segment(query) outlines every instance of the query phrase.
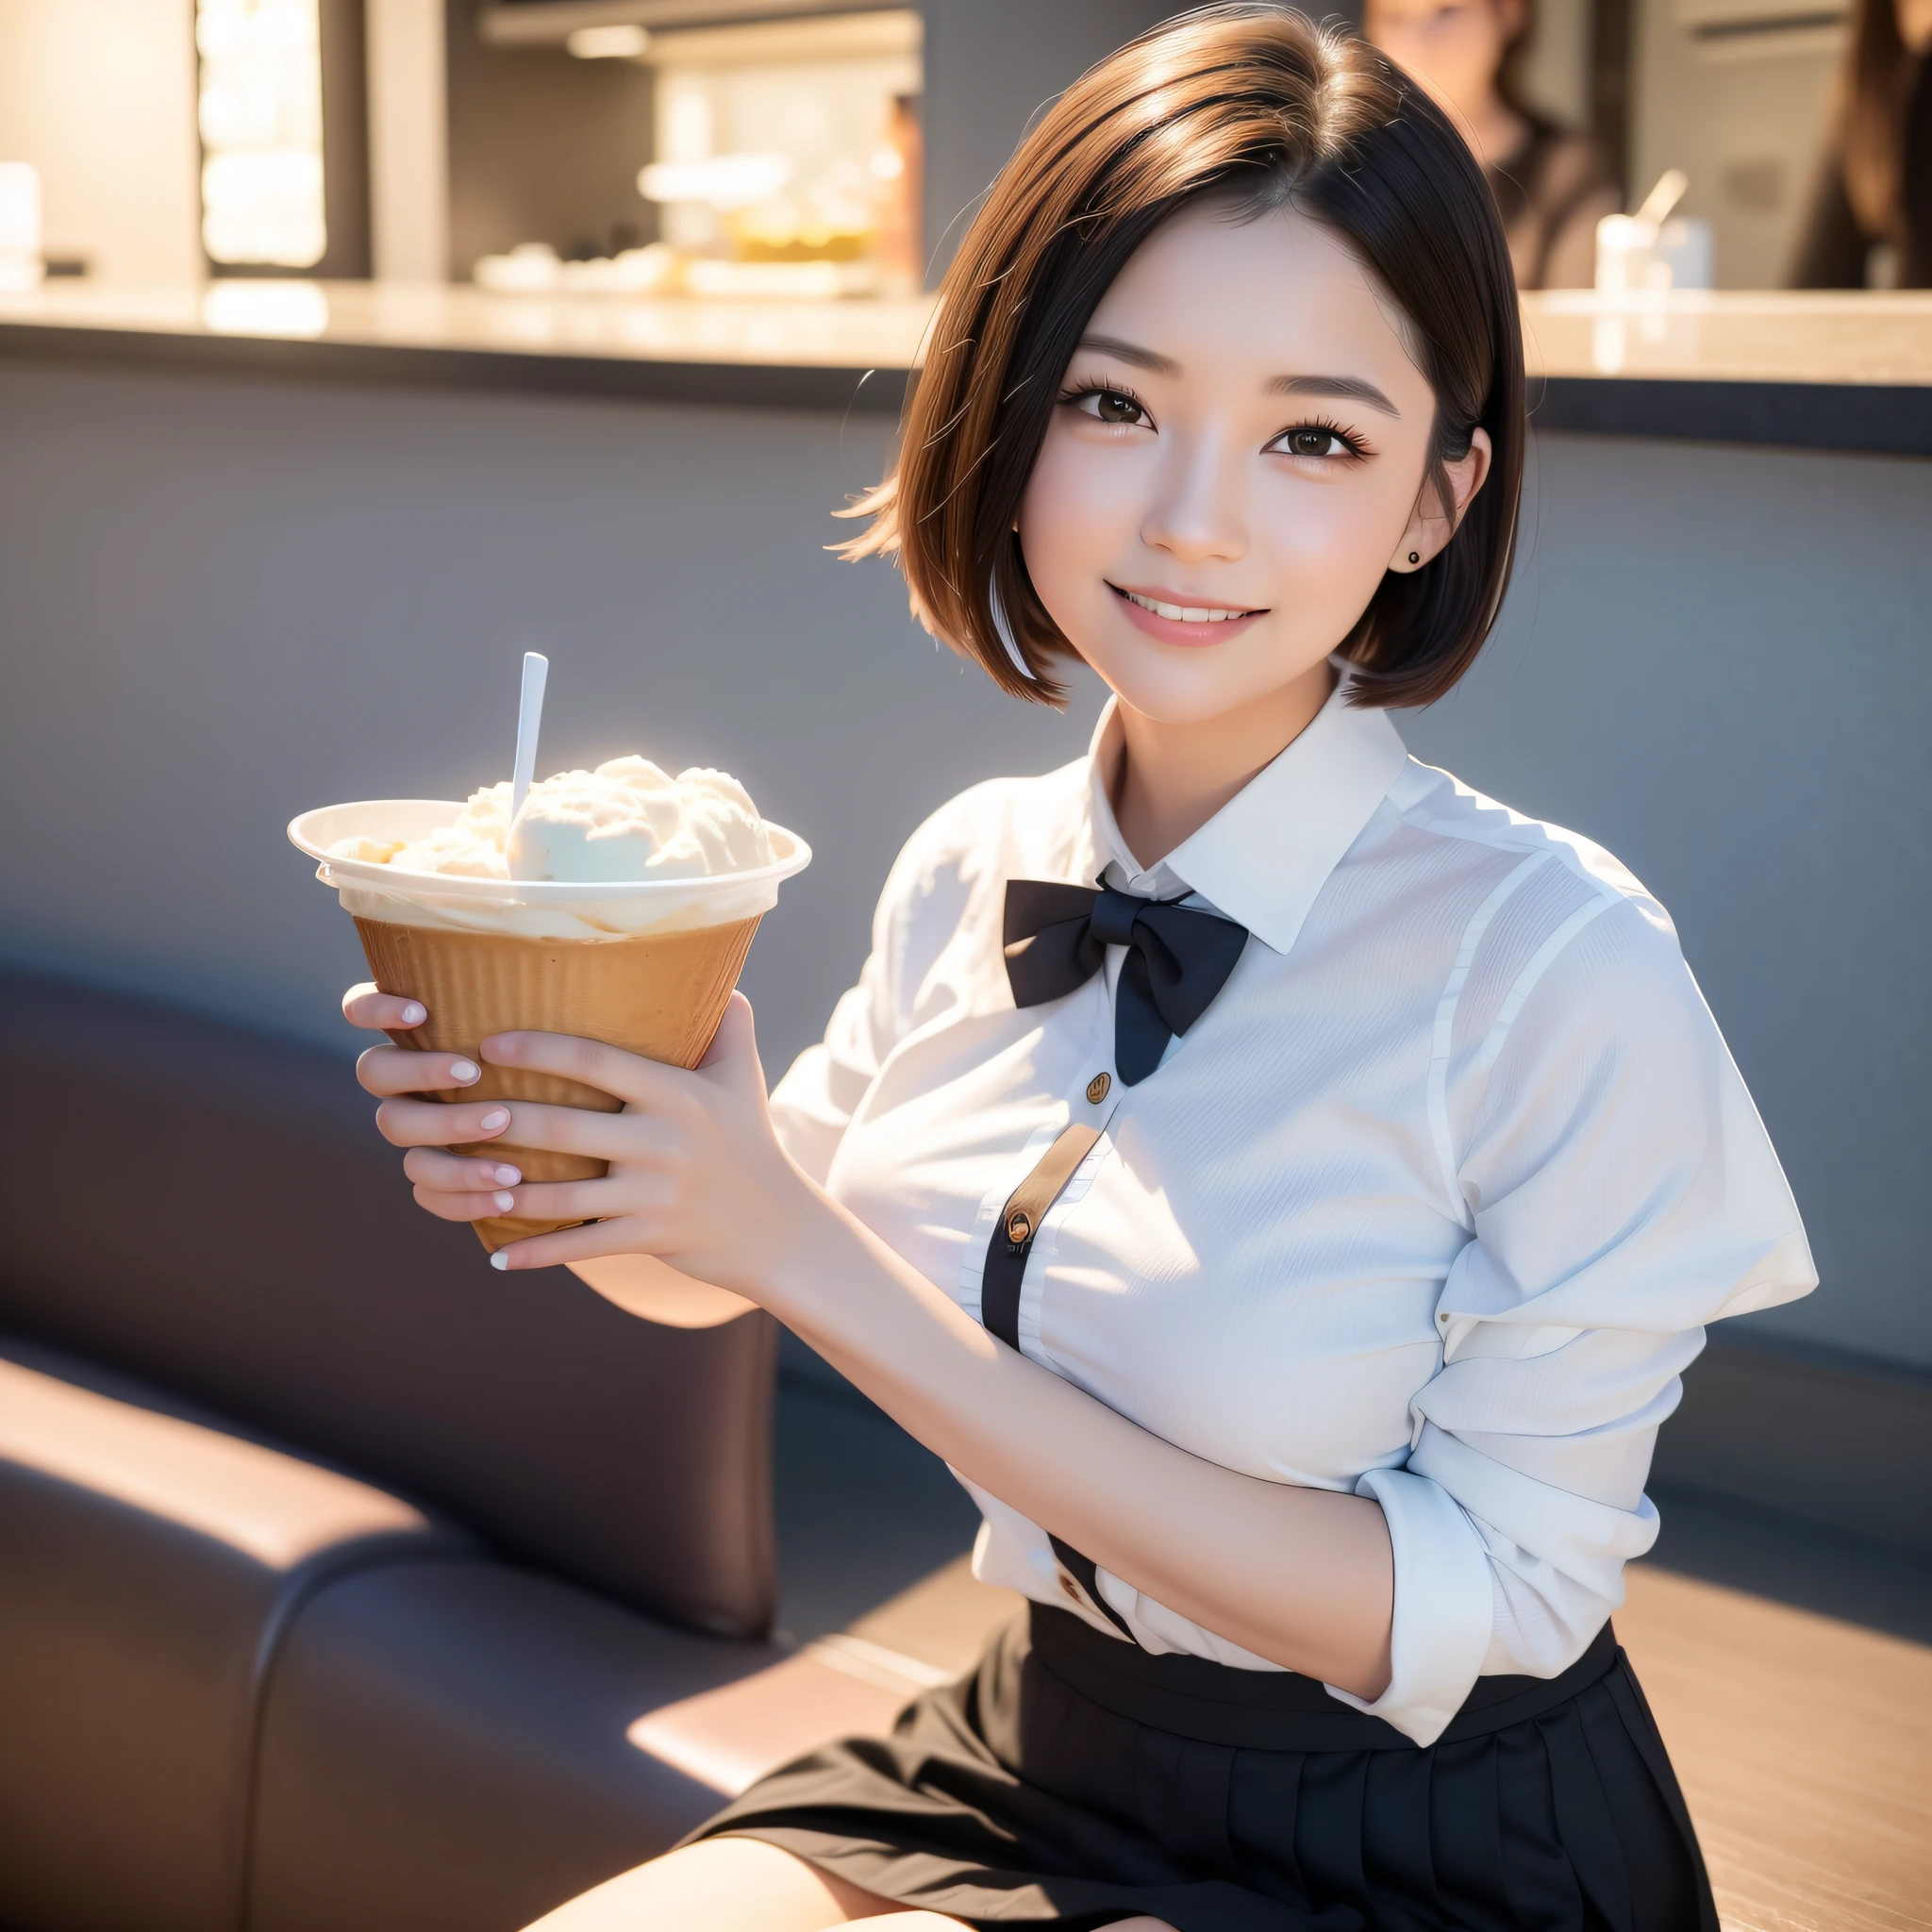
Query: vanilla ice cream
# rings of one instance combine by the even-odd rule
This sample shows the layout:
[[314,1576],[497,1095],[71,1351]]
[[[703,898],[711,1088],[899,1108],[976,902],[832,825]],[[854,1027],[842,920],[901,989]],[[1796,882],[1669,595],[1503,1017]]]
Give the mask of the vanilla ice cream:
[[[734,893],[694,885],[692,896],[662,891],[636,897],[628,888],[727,880],[730,874],[761,873],[788,857],[797,841],[763,822],[744,788],[726,773],[693,767],[674,777],[643,757],[629,756],[533,783],[519,813],[511,817],[508,781],[480,789],[443,824],[376,829],[331,841],[326,855],[395,874],[394,888],[342,880],[343,905],[359,916],[542,937],[612,936],[741,915]],[[574,895],[570,905],[533,903],[516,890],[523,885],[627,889],[608,902]],[[506,891],[487,904],[437,893],[434,878],[505,882]],[[758,891],[751,914],[769,907],[775,884]]]
[[770,836],[747,792],[731,775],[707,768],[691,768],[674,778],[647,758],[632,756],[608,761],[592,771],[574,770],[532,785],[521,810],[510,819],[511,786],[505,781],[475,792],[454,823],[413,841],[380,841],[363,836],[336,841],[335,855],[412,871],[514,880],[614,884],[710,876],[769,865],[774,858]]

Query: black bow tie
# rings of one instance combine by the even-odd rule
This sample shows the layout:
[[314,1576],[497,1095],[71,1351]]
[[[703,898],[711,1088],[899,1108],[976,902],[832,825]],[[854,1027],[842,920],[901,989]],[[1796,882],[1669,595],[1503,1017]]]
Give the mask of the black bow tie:
[[1109,943],[1128,948],[1116,993],[1116,1067],[1123,1084],[1133,1086],[1156,1070],[1171,1037],[1185,1033],[1217,995],[1240,958],[1248,936],[1246,928],[1217,915],[1115,891],[1017,878],[1007,883],[1004,919],[1004,958],[1016,1006],[1025,1008],[1065,996],[1101,970]]

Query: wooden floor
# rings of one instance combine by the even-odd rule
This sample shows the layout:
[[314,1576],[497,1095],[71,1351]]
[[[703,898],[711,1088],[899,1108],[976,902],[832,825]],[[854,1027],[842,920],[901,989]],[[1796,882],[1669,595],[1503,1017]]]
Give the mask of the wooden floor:
[[1674,1761],[1705,1850],[1725,1932],[1911,1932],[1932,1927],[1932,1648],[1645,1565],[1628,1571],[1628,1601],[1615,1620]]

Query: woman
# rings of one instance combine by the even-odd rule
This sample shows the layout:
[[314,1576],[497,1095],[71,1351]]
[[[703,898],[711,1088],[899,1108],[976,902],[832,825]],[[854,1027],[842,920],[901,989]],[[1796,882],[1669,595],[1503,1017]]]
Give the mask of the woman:
[[1559,127],[1527,104],[1519,73],[1532,35],[1534,0],[1365,0],[1364,29],[1370,41],[1424,85],[1448,110],[1482,162],[1503,219],[1519,286],[1524,289],[1589,287],[1593,284],[1596,222],[1620,208],[1619,194],[1594,142]]
[[[1141,1932],[1456,1924],[1716,1928],[1697,1845],[1656,1730],[1607,1625],[1624,1565],[1656,1536],[1642,1476],[1706,1321],[1806,1293],[1815,1278],[1784,1180],[1659,907],[1599,847],[1507,811],[1406,756],[1387,713],[1449,690],[1475,657],[1508,580],[1525,434],[1521,338],[1507,248],[1482,175],[1446,117],[1373,50],[1274,7],[1237,4],[1162,26],[1092,71],[1044,116],[993,188],[953,264],[894,475],[859,507],[874,520],[853,551],[895,554],[924,624],[1021,701],[1058,701],[1057,662],[1080,658],[1113,689],[1089,757],[1056,774],[975,786],[916,831],[886,883],[862,978],[769,1101],[742,1000],[694,1074],[554,1035],[500,1035],[486,1058],[568,1073],[624,1099],[622,1115],[408,1098],[475,1068],[378,1045],[360,1068],[425,1208],[453,1221],[509,1212],[588,1224],[500,1251],[509,1269],[644,1256],[771,1309],[957,1470],[984,1510],[976,1572],[1031,1600],[968,1677],[911,1705],[891,1739],[836,1743],[764,1779],[681,1847],[558,1910],[554,1927],[1126,1926]],[[608,1159],[608,1179],[529,1187],[487,1156],[500,1135]],[[406,1025],[404,1004],[358,988],[346,1010],[367,1027]]]
[[1932,288],[1932,65],[1924,58],[1932,42],[1932,0],[1859,0],[1830,141],[1798,246],[1790,282],[1798,288],[1862,288],[1872,283],[1874,248],[1886,246],[1893,252],[1888,280],[1900,288]]

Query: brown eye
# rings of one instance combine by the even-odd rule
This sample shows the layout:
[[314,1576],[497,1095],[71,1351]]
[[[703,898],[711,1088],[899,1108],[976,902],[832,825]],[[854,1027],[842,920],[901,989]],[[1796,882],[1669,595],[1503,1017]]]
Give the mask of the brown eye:
[[1144,421],[1145,413],[1141,406],[1130,397],[1120,392],[1103,390],[1092,393],[1092,412],[1102,423],[1133,425]]
[[1322,458],[1348,454],[1346,446],[1333,431],[1317,428],[1302,428],[1285,433],[1276,443],[1285,453],[1300,457]]

